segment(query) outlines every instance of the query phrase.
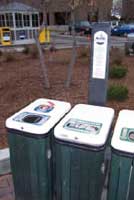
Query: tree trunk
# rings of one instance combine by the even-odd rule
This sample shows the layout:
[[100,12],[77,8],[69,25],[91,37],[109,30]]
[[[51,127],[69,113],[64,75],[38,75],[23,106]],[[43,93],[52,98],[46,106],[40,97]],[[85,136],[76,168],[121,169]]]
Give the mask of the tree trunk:
[[[46,88],[50,88],[50,85],[48,75],[47,65],[46,65],[44,56],[42,50],[38,37],[39,36],[36,32],[35,37],[36,44],[38,51],[39,55],[40,63],[42,70],[44,81],[43,79],[44,87]],[[46,13],[46,5],[45,1],[41,1],[41,6],[40,4],[41,8],[41,11],[43,8],[43,22],[40,28],[39,33],[40,34],[43,29],[46,28],[47,28]]]
[[73,41],[72,48],[71,61],[68,67],[67,74],[67,79],[65,85],[66,88],[70,88],[69,87],[71,83],[73,73],[73,69],[75,64],[77,55],[76,48],[76,40],[75,27],[75,23],[74,10],[72,10],[72,24],[73,22],[72,29]]
[[47,66],[44,60],[44,57],[41,46],[38,39],[38,34],[35,34],[35,38],[36,44],[38,51],[39,55],[40,63],[42,70],[44,81],[43,80],[44,84],[44,87],[49,88],[50,88],[50,85],[48,77],[48,73]]

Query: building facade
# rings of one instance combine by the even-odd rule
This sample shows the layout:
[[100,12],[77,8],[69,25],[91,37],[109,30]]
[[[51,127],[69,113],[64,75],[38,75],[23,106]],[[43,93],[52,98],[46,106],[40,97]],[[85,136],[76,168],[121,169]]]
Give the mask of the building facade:
[[[43,20],[42,19],[42,14],[45,10],[46,17],[46,21],[48,25],[68,25],[71,21],[71,8],[69,2],[69,0],[47,0],[47,4],[46,4],[42,6],[40,2],[41,2],[41,0],[37,1],[38,0],[18,0],[18,2],[14,2],[9,0],[6,1],[2,0],[4,4],[0,7],[0,27],[9,27],[11,31],[12,39],[16,44],[18,42],[17,41],[24,40],[33,42],[34,38],[35,38],[35,34],[38,30]],[[91,0],[87,4],[88,0],[83,0],[84,3],[78,6],[75,10],[75,20],[102,21],[106,21],[110,20],[110,17],[112,5],[112,1],[110,0]]]
[[[112,4],[112,0],[81,0],[81,5],[77,7],[77,8],[75,11],[75,19],[78,20],[100,21],[107,21],[110,19],[111,15]],[[52,25],[65,25],[69,23],[71,19],[71,15],[70,0],[44,0],[47,2],[46,5],[47,20],[47,24]],[[42,7],[41,2],[43,1],[39,0],[17,0],[17,2],[32,6],[38,9],[43,11],[44,8]],[[13,0],[7,0],[9,2],[13,2]],[[6,2],[6,0],[1,0],[1,1]]]
[[30,40],[33,41],[35,36],[35,32],[38,31],[38,30],[40,26],[40,14],[39,10],[31,7],[27,5],[20,3],[19,3],[13,2],[15,3],[11,3],[1,6],[0,9],[0,27],[9,27],[11,31],[12,42],[13,41],[16,43],[21,40],[28,40],[30,43]]
[[[75,19],[77,20],[81,20],[98,21],[107,21],[110,19],[111,15],[112,4],[112,0],[95,0],[85,1],[83,0],[84,3],[77,7],[75,11]],[[68,24],[71,19],[71,9],[69,4],[69,0],[51,0],[47,8],[47,14],[48,24],[52,25],[61,24]]]
[[127,21],[134,21],[134,0],[122,0],[122,18]]

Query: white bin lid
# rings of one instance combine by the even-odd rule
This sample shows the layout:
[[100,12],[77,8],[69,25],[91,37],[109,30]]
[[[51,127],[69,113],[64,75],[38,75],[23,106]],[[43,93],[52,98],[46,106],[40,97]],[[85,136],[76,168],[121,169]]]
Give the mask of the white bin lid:
[[40,98],[42,99],[38,99],[27,106],[6,120],[6,127],[10,129],[13,129],[22,131],[35,134],[43,134],[48,133],[50,129],[54,127],[57,122],[71,109],[71,107],[70,103],[66,102],[48,99],[46,99]]
[[58,139],[75,143],[83,144],[98,147],[102,146],[105,144],[111,125],[114,115],[114,111],[112,108],[95,106],[92,105],[78,104],[67,114],[55,128],[54,131],[54,136]]
[[112,139],[111,144],[114,149],[128,153],[134,153],[134,111],[128,110],[124,110],[120,111],[115,127]]

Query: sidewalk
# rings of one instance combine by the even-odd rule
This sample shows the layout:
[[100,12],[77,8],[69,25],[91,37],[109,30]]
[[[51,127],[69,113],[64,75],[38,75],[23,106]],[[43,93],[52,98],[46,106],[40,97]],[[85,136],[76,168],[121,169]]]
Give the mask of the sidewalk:
[[14,193],[12,178],[12,175],[10,174],[8,175],[0,176],[0,200],[15,200]]
[[[15,200],[14,191],[12,179],[12,175],[10,174],[8,175],[0,176],[0,200]],[[106,200],[107,193],[107,189],[105,187],[102,194],[101,200]]]

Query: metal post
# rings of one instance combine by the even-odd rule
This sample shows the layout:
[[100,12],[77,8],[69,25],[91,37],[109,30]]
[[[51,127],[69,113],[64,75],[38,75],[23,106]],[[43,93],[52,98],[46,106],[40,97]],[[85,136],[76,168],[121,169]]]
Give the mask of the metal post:
[[107,94],[107,86],[108,78],[109,58],[109,52],[110,44],[109,46],[110,40],[110,29],[111,31],[110,24],[108,23],[96,23],[93,27],[92,31],[91,50],[91,56],[90,75],[89,88],[88,103],[90,104],[103,106],[106,104]]

